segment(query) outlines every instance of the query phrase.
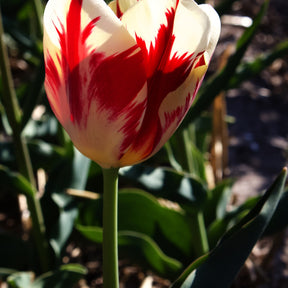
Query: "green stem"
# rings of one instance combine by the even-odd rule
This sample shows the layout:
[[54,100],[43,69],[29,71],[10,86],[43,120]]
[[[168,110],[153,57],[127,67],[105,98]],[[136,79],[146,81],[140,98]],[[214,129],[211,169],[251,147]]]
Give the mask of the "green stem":
[[36,193],[36,185],[31,162],[27,146],[21,134],[21,110],[18,104],[13,82],[7,50],[3,39],[4,33],[2,21],[2,15],[0,10],[0,65],[3,89],[1,99],[6,112],[7,118],[13,133],[13,140],[18,168],[21,174],[28,179],[35,193],[31,196],[27,196],[27,202],[31,217],[33,226],[32,228],[32,232],[38,253],[42,270],[42,272],[48,271],[49,265],[49,257],[48,244],[45,235],[45,228],[40,203]]
[[41,267],[41,272],[43,273],[49,271],[51,267],[50,268],[49,253],[49,246],[46,237],[46,230],[40,202],[35,192],[34,195],[32,196],[28,196],[27,198],[27,202],[28,208],[30,212],[33,227],[32,228],[32,233],[38,254],[39,259]]
[[[195,215],[194,218],[192,230],[194,239],[194,249],[197,257],[201,256],[209,251],[209,247],[206,229],[204,219],[203,211],[200,208]],[[188,127],[184,129],[182,133],[183,137],[184,147],[186,155],[188,171],[192,174],[194,169],[191,146],[191,139],[192,135],[190,133],[193,131],[190,131],[189,127]]]
[[21,115],[21,111],[18,105],[17,99],[15,93],[13,81],[10,68],[9,58],[8,58],[6,46],[4,42],[4,34],[1,9],[0,11],[0,45],[1,43],[0,50],[0,63],[2,82],[2,101],[5,108],[8,120],[13,132],[20,129]]
[[119,288],[118,263],[118,236],[117,232],[118,218],[118,168],[112,168],[108,169],[103,169],[104,190],[103,199],[103,288]]
[[35,12],[37,28],[39,32],[41,37],[42,37],[43,33],[43,23],[42,19],[43,13],[44,11],[42,2],[39,0],[32,0],[33,7]]
[[209,247],[206,230],[204,220],[203,212],[200,209],[196,214],[193,223],[192,231],[193,239],[195,253],[197,257],[199,257],[205,254],[209,251]]
[[189,127],[185,129],[184,129],[182,133],[183,133],[183,138],[184,146],[186,157],[188,171],[192,174],[196,174],[195,173],[193,162],[193,159],[191,143],[191,136],[189,132]]

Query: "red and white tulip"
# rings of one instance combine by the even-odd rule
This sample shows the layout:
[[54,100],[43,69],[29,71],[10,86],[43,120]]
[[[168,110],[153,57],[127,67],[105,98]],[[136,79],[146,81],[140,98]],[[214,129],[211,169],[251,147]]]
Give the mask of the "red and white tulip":
[[210,5],[198,5],[192,0],[115,0],[108,5],[102,0],[49,0],[44,13],[44,52],[46,71],[45,87],[48,98],[54,113],[70,136],[75,146],[85,155],[105,168],[126,166],[141,162],[156,153],[172,135],[184,117],[192,103],[204,76],[219,37],[220,29],[219,17]]

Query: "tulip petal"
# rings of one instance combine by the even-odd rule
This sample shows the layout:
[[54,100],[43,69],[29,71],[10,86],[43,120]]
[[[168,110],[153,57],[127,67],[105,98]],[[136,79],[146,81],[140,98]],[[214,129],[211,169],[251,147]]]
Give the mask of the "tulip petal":
[[129,165],[142,161],[156,153],[174,132],[189,109],[202,81],[218,38],[220,29],[218,16],[209,5],[198,5],[192,0],[114,0],[108,7],[103,0],[49,0],[44,13],[44,53],[46,69],[45,86],[48,98],[55,114],[70,136],[74,144],[84,154],[105,168]]
[[138,43],[144,54],[145,58],[147,78],[151,77],[156,70],[160,63],[162,58],[165,53],[167,45],[172,35],[173,23],[175,14],[176,2],[172,0],[143,0],[140,1],[124,13],[121,20],[128,30]]
[[[177,8],[174,22],[173,33],[175,36],[175,40],[171,52],[170,57],[172,57],[176,54],[180,56],[186,54],[196,54],[206,50],[211,58],[212,52],[212,47],[214,51],[220,32],[220,22],[219,17],[213,8],[209,5],[197,5],[193,0],[180,0]],[[214,42],[210,40],[214,38]],[[185,33],[182,32],[185,28]],[[211,45],[211,48],[207,48]]]
[[211,5],[204,4],[203,5],[199,5],[199,6],[202,10],[208,17],[210,24],[210,29],[209,42],[207,47],[206,50],[210,57],[210,60],[214,51],[220,35],[221,25],[220,19],[218,15]]
[[68,0],[64,1],[50,0],[46,7],[44,17],[44,53],[46,68],[45,86],[48,98],[56,116],[70,136],[74,144],[84,154],[104,167],[118,166],[118,161],[128,148],[134,136],[140,128],[146,107],[147,93],[146,76],[142,53],[135,41],[126,30],[121,22],[106,4],[101,0]]
[[121,18],[123,14],[135,4],[140,0],[114,0],[109,3],[109,6],[113,11],[118,18]]
[[[158,5],[166,3],[159,8],[164,10],[157,10],[158,14],[163,16],[157,19],[159,24],[162,20],[162,24],[157,26],[154,21],[153,28],[150,29],[151,36],[137,27],[137,22],[144,20],[139,16],[133,26],[138,44],[146,56],[147,65],[149,65],[147,74],[148,80],[148,97],[147,108],[141,129],[138,134],[131,148],[122,160],[124,164],[131,159],[136,159],[138,153],[143,158],[149,157],[158,151],[173,134],[181,122],[190,107],[203,79],[220,33],[220,23],[219,18],[215,11],[207,5],[202,5],[198,6],[194,1],[188,0],[181,0],[176,2],[176,9],[173,8],[173,4],[170,0],[165,1],[159,0]],[[124,17],[138,9],[139,3],[129,10],[122,17],[123,22],[130,23]],[[142,5],[146,4],[148,7],[152,7],[152,2],[143,0]],[[154,20],[153,12],[149,11],[149,16]],[[145,27],[149,26],[146,22],[141,24]],[[141,7],[142,14],[145,9]],[[155,32],[155,26],[159,28]],[[164,15],[166,18],[166,23],[164,20]],[[127,26],[130,31],[131,34],[131,29]],[[205,7],[203,10],[201,6]]]
[[[160,69],[167,73],[175,69],[175,64],[178,65],[182,62],[174,59],[183,60],[182,65],[186,62],[187,71],[185,81],[178,86],[176,90],[170,92],[163,100],[159,109],[159,115],[163,133],[161,140],[157,146],[161,147],[171,136],[177,128],[186,114],[194,99],[202,82],[218,40],[221,26],[219,17],[215,10],[209,5],[197,5],[194,1],[188,0],[180,0],[177,8],[174,22],[173,33],[175,37],[169,57],[168,61],[162,63],[163,66]],[[190,27],[185,29],[185,33],[183,33],[183,27]],[[190,66],[187,65],[190,60]],[[159,149],[156,146],[155,150]]]

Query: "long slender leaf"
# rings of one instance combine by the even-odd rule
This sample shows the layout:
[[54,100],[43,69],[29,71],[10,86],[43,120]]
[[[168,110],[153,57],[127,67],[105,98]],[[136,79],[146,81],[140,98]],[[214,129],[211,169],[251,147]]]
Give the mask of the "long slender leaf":
[[241,64],[237,70],[235,74],[230,80],[228,85],[225,89],[231,89],[237,87],[243,82],[246,80],[250,79],[255,76],[259,75],[259,73],[273,63],[276,59],[281,58],[287,55],[288,53],[288,40],[286,40],[277,45],[273,50],[258,57],[252,61],[248,63]]
[[287,172],[285,168],[272,185],[267,191],[256,205],[243,219],[224,235],[217,247],[199,261],[192,264],[172,286],[171,288],[206,288],[215,287],[216,282],[218,287],[225,288],[229,286],[235,277],[251,251],[256,242],[262,234],[272,217],[278,204],[286,180]]
[[284,229],[288,226],[288,208],[287,210],[288,204],[288,190],[286,190],[283,194],[279,202],[276,210],[268,226],[263,234],[266,236],[269,235],[279,232]]

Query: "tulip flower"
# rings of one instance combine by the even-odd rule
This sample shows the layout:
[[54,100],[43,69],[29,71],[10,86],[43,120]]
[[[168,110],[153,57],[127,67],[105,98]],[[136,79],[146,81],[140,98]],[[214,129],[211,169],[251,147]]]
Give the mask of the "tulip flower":
[[192,0],[115,0],[108,5],[102,0],[49,0],[44,12],[44,52],[46,72],[45,87],[50,104],[56,116],[71,138],[75,146],[85,155],[105,168],[126,166],[141,162],[155,154],[173,134],[189,109],[202,81],[219,37],[220,27],[219,17],[210,5],[198,5]]

